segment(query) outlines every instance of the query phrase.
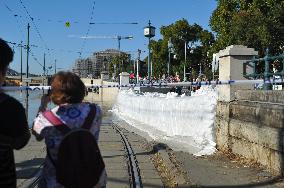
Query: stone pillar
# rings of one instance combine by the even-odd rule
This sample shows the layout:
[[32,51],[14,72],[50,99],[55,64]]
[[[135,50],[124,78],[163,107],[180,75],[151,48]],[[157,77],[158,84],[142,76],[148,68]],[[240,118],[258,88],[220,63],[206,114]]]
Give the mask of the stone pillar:
[[110,80],[109,79],[109,73],[106,71],[102,71],[101,73],[101,77],[102,81]]
[[[130,74],[126,72],[123,72],[119,74],[120,76],[120,83],[119,81],[120,85],[126,85],[130,84],[129,76]],[[128,89],[128,87],[121,87],[123,88],[119,88],[122,89]]]
[[[218,89],[219,95],[216,111],[215,125],[216,129],[216,142],[218,150],[226,151],[230,151],[230,137],[229,133],[230,127],[230,107],[231,101],[235,100],[235,92],[238,90],[253,89],[253,84],[245,85],[239,85],[218,85]],[[254,56],[258,55],[258,52],[251,48],[247,48],[246,46],[238,45],[228,46],[226,49],[220,51],[217,55],[219,58],[219,80],[243,80],[247,79],[243,77],[244,67],[243,65],[245,61],[251,60]],[[251,73],[253,69],[249,68],[246,70],[247,74]]]
[[[239,45],[232,45],[225,48],[227,49],[222,50],[218,53],[219,59],[219,80],[243,80],[247,79],[243,77],[244,68],[243,64],[244,62],[252,59],[253,57],[258,55],[258,52],[253,49],[254,48],[249,48],[245,46]],[[249,89],[253,89],[253,84],[248,84],[250,85],[220,85],[219,88],[219,101],[229,102],[235,99],[235,92],[238,90]],[[252,72],[252,68],[247,68],[246,72],[250,73]]]

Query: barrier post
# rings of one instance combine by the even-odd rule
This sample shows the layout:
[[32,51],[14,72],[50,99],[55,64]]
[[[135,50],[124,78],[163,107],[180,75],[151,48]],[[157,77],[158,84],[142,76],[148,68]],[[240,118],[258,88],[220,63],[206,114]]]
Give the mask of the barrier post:
[[[253,57],[258,55],[258,52],[251,48],[241,45],[232,45],[225,48],[227,49],[222,50],[218,53],[219,59],[219,80],[245,80],[247,79],[243,76],[244,68],[243,63],[246,61],[251,60]],[[249,89],[253,89],[253,84],[250,84],[246,85],[222,85],[218,86],[219,88],[219,101],[229,102],[235,99],[235,92],[238,90]],[[248,67],[246,71],[247,73],[252,72],[253,72],[253,67]]]
[[[120,85],[126,85],[130,84],[129,76],[130,74],[126,72],[123,72],[119,74],[120,76]],[[123,90],[124,89],[128,89],[128,87],[122,87],[119,89]]]

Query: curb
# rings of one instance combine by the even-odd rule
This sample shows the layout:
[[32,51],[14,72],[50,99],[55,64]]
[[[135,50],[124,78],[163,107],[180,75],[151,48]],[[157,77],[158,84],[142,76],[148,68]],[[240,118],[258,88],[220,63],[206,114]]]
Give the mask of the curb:
[[191,183],[184,172],[177,166],[176,162],[173,161],[171,156],[169,154],[171,150],[166,144],[158,143],[148,143],[151,145],[149,146],[153,148],[154,153],[151,157],[152,161],[154,164],[161,177],[163,182],[165,183],[166,187],[187,187],[191,185]]

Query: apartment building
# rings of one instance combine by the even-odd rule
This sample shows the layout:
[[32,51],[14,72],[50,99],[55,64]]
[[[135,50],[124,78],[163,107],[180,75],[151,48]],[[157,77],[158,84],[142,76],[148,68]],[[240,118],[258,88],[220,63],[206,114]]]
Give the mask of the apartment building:
[[[73,72],[80,76],[80,77],[85,78],[89,77],[90,78],[96,78],[100,77],[100,73],[103,71],[105,71],[109,72],[111,62],[114,57],[120,55],[118,54],[124,53],[125,55],[125,52],[123,52],[113,49],[106,49],[108,50],[98,52],[94,52],[91,56],[85,59],[77,59],[73,68]],[[129,58],[130,60],[130,56],[129,54]]]

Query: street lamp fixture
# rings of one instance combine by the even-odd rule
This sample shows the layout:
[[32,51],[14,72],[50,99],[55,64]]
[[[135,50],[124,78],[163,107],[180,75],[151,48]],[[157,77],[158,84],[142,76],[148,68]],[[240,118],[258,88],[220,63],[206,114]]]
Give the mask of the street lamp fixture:
[[155,36],[155,27],[151,26],[151,24],[150,19],[148,25],[149,26],[144,27],[144,36],[148,38],[149,42],[148,43],[148,51],[149,49],[148,56],[148,78],[150,81],[150,52],[151,54],[150,49],[150,39]]

